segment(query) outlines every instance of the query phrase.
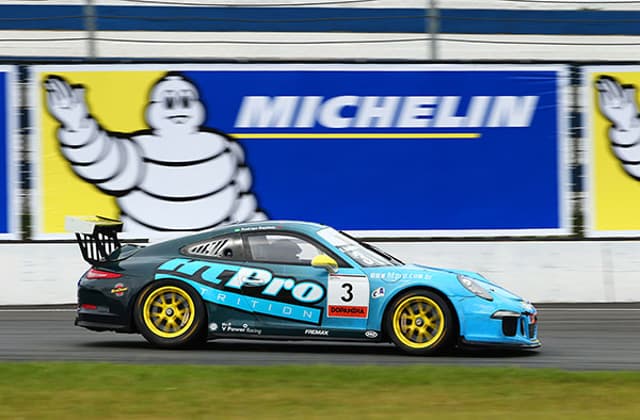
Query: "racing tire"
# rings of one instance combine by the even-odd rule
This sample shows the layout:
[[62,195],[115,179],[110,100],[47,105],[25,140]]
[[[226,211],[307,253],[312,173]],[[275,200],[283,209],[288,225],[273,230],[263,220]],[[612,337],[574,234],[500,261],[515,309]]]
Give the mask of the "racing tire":
[[134,319],[138,330],[148,342],[159,347],[168,348],[175,348],[199,345],[206,341],[206,330],[207,318],[204,304],[195,290],[184,283],[172,280],[164,280],[153,283],[142,291],[136,300],[134,311]]
[[449,306],[441,296],[429,290],[413,290],[399,296],[392,302],[385,318],[385,328],[388,335],[396,346],[404,352],[415,355],[433,355],[450,349],[453,343],[455,335],[455,321]]

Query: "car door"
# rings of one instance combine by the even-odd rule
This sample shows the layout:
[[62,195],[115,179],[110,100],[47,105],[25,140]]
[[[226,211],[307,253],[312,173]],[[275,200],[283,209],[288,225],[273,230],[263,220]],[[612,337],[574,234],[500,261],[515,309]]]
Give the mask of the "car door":
[[[286,335],[301,335],[312,336],[317,335],[342,337],[365,330],[367,325],[369,301],[369,284],[367,276],[358,268],[350,265],[336,254],[315,240],[303,234],[285,231],[273,231],[269,232],[255,232],[243,234],[248,263],[252,266],[270,273],[271,279],[268,285],[261,289],[256,287],[253,294],[250,288],[243,288],[256,297],[271,299],[276,301],[254,314],[265,327]],[[330,273],[324,268],[313,267],[311,263],[314,257],[321,254],[328,255],[338,262],[338,273]]]

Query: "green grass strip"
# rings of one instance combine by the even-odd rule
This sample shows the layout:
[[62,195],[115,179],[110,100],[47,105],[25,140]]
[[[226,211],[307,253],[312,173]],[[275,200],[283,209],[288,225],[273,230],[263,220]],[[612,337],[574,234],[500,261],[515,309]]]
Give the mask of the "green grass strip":
[[573,372],[545,369],[452,367],[442,366],[286,366],[264,367],[169,365],[136,365],[101,363],[0,363],[0,419],[36,419],[47,418],[82,419],[107,418],[120,419],[219,418],[223,419],[250,418],[258,419],[303,418],[359,419],[366,418],[497,419],[508,418],[579,419],[637,419],[640,412],[640,372]]

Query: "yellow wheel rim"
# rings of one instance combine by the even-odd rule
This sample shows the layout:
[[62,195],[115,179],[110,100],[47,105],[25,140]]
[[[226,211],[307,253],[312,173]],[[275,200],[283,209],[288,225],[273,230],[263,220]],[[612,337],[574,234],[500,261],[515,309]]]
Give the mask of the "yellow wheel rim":
[[393,317],[393,327],[395,335],[401,342],[409,347],[416,349],[425,349],[430,347],[437,343],[443,335],[445,330],[445,323],[444,314],[440,306],[433,300],[424,296],[411,296],[401,302],[396,308]]
[[195,306],[193,301],[189,294],[179,287],[171,286],[165,286],[157,289],[150,293],[145,300],[143,308],[143,317],[146,327],[157,336],[165,338],[176,338],[188,331],[194,320]]

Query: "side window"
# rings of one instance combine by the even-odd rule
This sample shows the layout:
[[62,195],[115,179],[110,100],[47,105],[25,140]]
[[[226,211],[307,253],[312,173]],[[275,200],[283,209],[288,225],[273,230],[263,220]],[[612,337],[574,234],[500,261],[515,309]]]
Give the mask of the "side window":
[[238,235],[233,235],[231,236],[219,237],[189,245],[183,250],[188,255],[209,257],[230,260],[245,260],[242,238]]
[[314,257],[324,252],[313,244],[303,239],[296,236],[281,234],[264,233],[262,234],[253,234],[247,235],[247,241],[254,261],[290,264],[300,264],[309,265]]

